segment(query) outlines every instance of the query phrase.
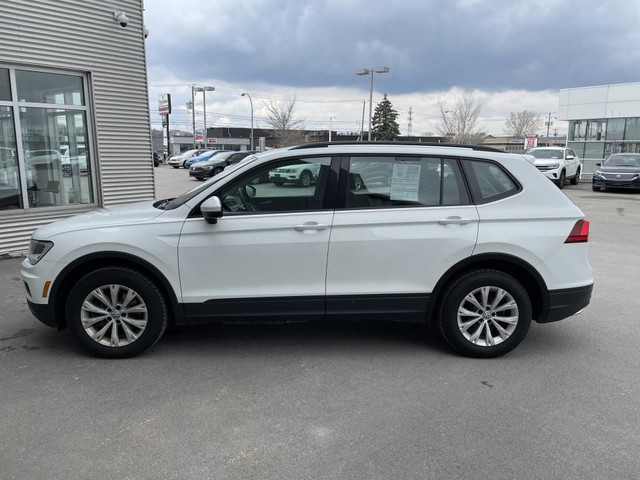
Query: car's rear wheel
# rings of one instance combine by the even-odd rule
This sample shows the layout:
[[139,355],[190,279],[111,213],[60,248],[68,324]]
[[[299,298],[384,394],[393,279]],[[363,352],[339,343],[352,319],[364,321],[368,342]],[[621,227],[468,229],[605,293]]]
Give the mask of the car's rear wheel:
[[122,358],[131,357],[142,353],[154,345],[164,333],[168,323],[168,310],[166,302],[162,294],[150,279],[131,269],[118,267],[107,267],[92,272],[81,278],[71,290],[66,304],[67,324],[71,331],[82,346],[94,355],[107,358]]
[[592,185],[592,190],[597,192],[601,191],[601,187]]
[[178,169],[180,167],[178,166],[173,166],[174,169]]
[[279,187],[283,186],[284,182],[275,182],[274,180],[273,184]]
[[560,174],[560,176],[557,181],[556,184],[558,187],[558,188],[563,189],[566,177],[566,174],[564,170],[562,170]]
[[530,325],[532,313],[531,304],[527,291],[515,278],[503,272],[495,270],[476,270],[463,275],[456,279],[443,295],[439,311],[440,330],[447,341],[456,351],[466,356],[482,358],[490,358],[499,356],[509,352],[519,345],[526,335]]
[[571,185],[578,185],[580,181],[580,176],[581,172],[579,168],[576,172],[576,173],[575,177],[570,180]]
[[188,168],[187,165],[187,160],[185,160],[182,165],[184,169]]

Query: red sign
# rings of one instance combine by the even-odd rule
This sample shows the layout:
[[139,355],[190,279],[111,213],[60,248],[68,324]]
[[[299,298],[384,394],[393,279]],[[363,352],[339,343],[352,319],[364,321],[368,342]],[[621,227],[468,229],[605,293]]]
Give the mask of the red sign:
[[171,112],[171,98],[170,94],[163,94],[161,95],[160,95],[158,100],[159,114],[162,115],[169,115]]
[[203,135],[201,134],[196,133],[195,136],[195,141],[198,142],[202,142],[203,140]]
[[208,138],[208,144],[215,144],[217,143],[217,139],[215,138]]

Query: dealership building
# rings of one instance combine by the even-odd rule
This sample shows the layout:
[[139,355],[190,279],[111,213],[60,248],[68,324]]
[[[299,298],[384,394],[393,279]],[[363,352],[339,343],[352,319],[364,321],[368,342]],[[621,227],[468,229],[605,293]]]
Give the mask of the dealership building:
[[567,146],[573,149],[584,162],[584,173],[591,174],[595,169],[595,164],[613,153],[626,152],[640,152],[640,83],[626,83],[609,85],[564,89],[560,91],[559,99],[558,118],[569,122]]
[[60,0],[15,0],[0,3],[0,254],[26,249],[32,230],[50,222],[100,207],[155,198],[155,193],[151,142],[142,0],[65,0],[62,6]]

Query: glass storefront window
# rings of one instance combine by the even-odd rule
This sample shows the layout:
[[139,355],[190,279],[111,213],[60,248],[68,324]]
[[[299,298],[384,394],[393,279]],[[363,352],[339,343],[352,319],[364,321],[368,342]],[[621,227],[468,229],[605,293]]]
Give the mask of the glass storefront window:
[[606,158],[610,155],[614,153],[621,153],[623,148],[623,144],[620,142],[606,142],[605,145],[604,158]]
[[570,136],[569,140],[585,140],[586,136],[587,126],[587,120],[579,120],[570,122]]
[[607,125],[606,140],[621,140],[624,138],[625,122],[625,118],[620,118],[618,119],[609,119]]
[[605,139],[607,120],[590,120],[588,123],[587,140],[592,141],[599,141]]
[[585,149],[585,143],[583,142],[569,142],[566,147],[573,149],[578,156],[579,158],[583,158],[586,156],[584,155]]
[[27,172],[27,183],[30,207],[63,206],[93,203],[92,175],[89,156],[85,111],[66,109],[51,109],[31,107],[20,107],[20,116],[23,146],[25,154],[25,168]]
[[604,158],[603,154],[604,150],[604,142],[587,142],[585,146],[585,150],[583,158],[591,158],[600,159]]
[[84,97],[82,85],[82,78],[77,76],[47,73],[30,71],[15,70],[16,78],[18,100],[21,102],[38,103],[45,103],[63,105],[73,105],[80,106],[84,105]]
[[628,118],[626,123],[625,140],[640,140],[640,118]]
[[9,70],[0,68],[0,101],[11,101],[10,79],[9,74]]
[[5,106],[0,106],[0,211],[18,208],[22,208],[22,198],[20,186],[20,181],[13,116],[11,107]]

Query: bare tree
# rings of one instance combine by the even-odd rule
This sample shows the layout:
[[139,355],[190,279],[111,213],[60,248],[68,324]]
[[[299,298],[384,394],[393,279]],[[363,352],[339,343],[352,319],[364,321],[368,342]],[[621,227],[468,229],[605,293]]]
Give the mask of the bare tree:
[[518,138],[524,138],[526,134],[531,134],[539,130],[542,124],[542,117],[534,112],[532,111],[524,110],[517,112],[510,112],[509,117],[505,122],[505,132],[509,135]]
[[484,101],[480,98],[472,91],[466,90],[461,93],[450,108],[445,107],[443,99],[439,99],[439,104],[441,116],[440,122],[436,128],[440,134],[451,138],[452,143],[466,144],[479,143],[485,135],[476,128],[478,120]]
[[295,119],[294,114],[296,100],[296,96],[290,99],[286,99],[282,102],[276,102],[272,101],[264,104],[267,109],[266,121],[272,128],[277,139],[277,147],[283,147],[304,143],[305,139],[303,129],[303,120]]

